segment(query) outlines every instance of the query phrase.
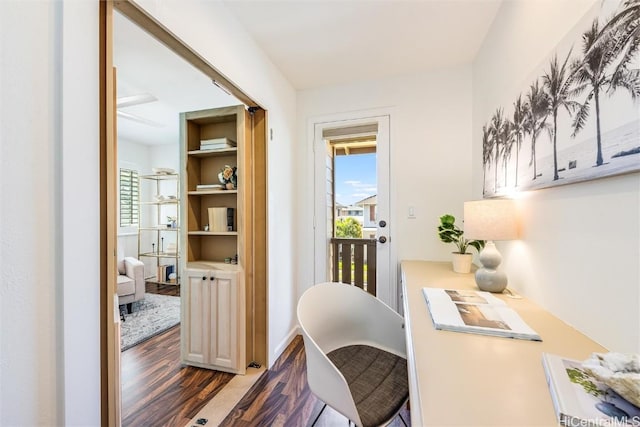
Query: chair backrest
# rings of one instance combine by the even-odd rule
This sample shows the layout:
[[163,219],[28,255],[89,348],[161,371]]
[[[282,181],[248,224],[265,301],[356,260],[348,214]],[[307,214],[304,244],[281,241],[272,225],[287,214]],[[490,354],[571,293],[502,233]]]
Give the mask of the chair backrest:
[[336,349],[349,345],[362,344],[377,347],[406,358],[405,337],[403,327],[403,319],[381,301],[359,288],[347,284],[335,283],[321,283],[306,290],[298,302],[297,311],[298,321],[302,330],[307,361],[307,378],[311,391],[323,401],[358,425],[362,424],[346,381],[343,376],[325,355]]
[[406,357],[405,336],[402,327],[403,321],[402,317],[381,301],[359,288],[347,284],[335,283],[323,283],[314,286],[305,291],[298,303],[298,318],[300,325],[312,338],[325,354],[333,350],[347,345],[372,343],[376,346],[392,353]]

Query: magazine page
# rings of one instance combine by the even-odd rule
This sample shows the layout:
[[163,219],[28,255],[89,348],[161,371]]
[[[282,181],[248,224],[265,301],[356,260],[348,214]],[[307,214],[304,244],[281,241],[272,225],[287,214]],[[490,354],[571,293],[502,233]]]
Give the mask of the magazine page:
[[578,425],[583,426],[640,426],[640,409],[622,397],[609,387],[596,379],[583,368],[581,362],[556,355],[544,353],[542,360],[550,393],[559,422],[563,425],[570,426]]
[[436,329],[492,335],[513,338],[541,341],[539,335],[524,322],[519,315],[504,302],[487,292],[468,290],[455,290],[436,288],[422,288],[433,321]]

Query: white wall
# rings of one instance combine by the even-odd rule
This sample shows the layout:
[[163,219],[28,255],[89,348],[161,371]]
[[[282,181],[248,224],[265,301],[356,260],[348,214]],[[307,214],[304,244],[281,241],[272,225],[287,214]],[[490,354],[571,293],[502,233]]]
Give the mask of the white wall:
[[[322,116],[381,108],[391,110],[390,172],[391,218],[394,229],[391,239],[396,243],[398,261],[405,259],[449,260],[453,248],[438,241],[436,230],[439,216],[448,212],[462,219],[463,202],[471,197],[471,171],[468,166],[471,161],[471,66],[459,66],[416,75],[364,82],[335,87],[298,92],[298,156],[300,164],[297,189],[302,201],[296,226],[300,232],[296,245],[301,249],[298,293],[302,292],[313,284],[314,257],[313,252],[314,177],[312,141],[308,140],[308,126]],[[414,206],[416,219],[407,219],[408,206]]]
[[[39,425],[96,426],[100,424],[99,278],[100,274],[99,198],[98,1],[29,2],[1,1],[0,6],[0,121],[0,257],[3,267],[0,292],[0,426]],[[270,287],[269,364],[276,360],[276,352],[296,325],[293,317],[295,260],[292,229],[294,198],[290,173],[293,168],[292,148],[295,123],[295,92],[219,3],[187,1],[158,3],[164,10],[157,17],[252,95],[267,109],[275,137],[269,148],[269,182],[278,191],[269,194],[269,211],[272,219],[278,217],[282,223],[269,222],[270,252],[280,254],[270,260]],[[155,1],[146,4],[155,11]]]
[[0,192],[0,257],[4,267],[1,277],[0,302],[0,425],[99,425],[99,238],[98,65],[97,2],[77,2],[71,7],[62,2],[10,2],[0,2],[0,121]]
[[[524,193],[517,196],[523,215],[523,235],[520,241],[500,245],[511,286],[534,300],[567,322],[613,351],[640,352],[640,174],[628,175]],[[482,186],[481,145],[482,126],[498,105],[509,105],[528,82],[528,77],[548,56],[562,39],[597,1],[571,0],[504,2],[474,63],[473,80],[473,166],[474,198],[481,198]]]

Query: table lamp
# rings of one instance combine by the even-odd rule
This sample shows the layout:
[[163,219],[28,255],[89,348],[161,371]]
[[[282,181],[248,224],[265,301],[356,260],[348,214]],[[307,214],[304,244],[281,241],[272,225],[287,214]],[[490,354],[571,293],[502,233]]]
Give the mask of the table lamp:
[[483,266],[475,272],[475,280],[480,290],[492,292],[502,292],[507,286],[507,277],[505,273],[497,270],[503,258],[492,241],[501,240],[510,240],[518,238],[517,216],[513,200],[507,199],[484,199],[486,200],[470,201],[464,203],[464,237],[468,239],[486,240],[486,244],[479,255],[479,260]]

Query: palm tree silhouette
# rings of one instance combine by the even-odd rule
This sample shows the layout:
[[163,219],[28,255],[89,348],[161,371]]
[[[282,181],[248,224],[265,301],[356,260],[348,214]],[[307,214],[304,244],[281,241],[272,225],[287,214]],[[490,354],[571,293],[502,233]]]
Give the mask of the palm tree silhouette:
[[489,131],[486,124],[482,126],[483,137],[482,135],[483,159],[483,195],[485,194],[486,184],[485,179],[486,181],[486,171],[487,167],[491,164],[492,160],[492,143]]
[[518,187],[519,153],[524,135],[525,131],[526,115],[526,104],[523,104],[522,99],[522,95],[519,95],[514,104],[513,103],[514,109],[512,124],[512,135],[515,139],[516,149],[516,157],[515,180],[515,186]]
[[501,137],[500,139],[502,144],[501,149],[501,155],[503,163],[504,173],[504,186],[507,187],[507,182],[508,162],[511,157],[511,153],[513,148],[514,141],[513,136],[513,125],[511,121],[505,118],[502,129]]
[[640,0],[625,0],[622,5],[622,9],[609,21],[605,24],[598,35],[598,41],[606,41],[605,34],[615,31],[618,35],[614,50],[621,54],[621,60],[616,67],[614,75],[618,75],[618,70],[627,68],[628,64],[638,51],[640,43]]
[[498,108],[494,114],[491,121],[490,129],[490,133],[492,142],[492,146],[494,154],[494,161],[495,165],[494,174],[494,192],[498,191],[497,190],[497,178],[498,160],[502,143],[502,135],[504,123],[502,113],[502,108]]
[[553,122],[552,125],[554,172],[554,181],[559,180],[557,158],[557,121],[558,111],[562,106],[570,115],[581,106],[575,101],[571,100],[571,96],[575,96],[575,90],[572,90],[573,75],[569,71],[568,63],[572,50],[570,50],[561,66],[558,63],[557,55],[551,60],[549,72],[546,72],[542,77],[544,87],[546,90],[549,101],[549,109],[552,115]]
[[584,102],[578,110],[573,122],[573,136],[575,137],[579,131],[583,129],[590,111],[590,106],[592,99],[595,105],[596,127],[596,141],[597,145],[596,166],[603,165],[600,111],[600,96],[604,88],[608,87],[609,94],[621,87],[626,88],[630,91],[633,100],[640,96],[640,77],[639,70],[629,70],[625,67],[616,67],[612,74],[606,71],[620,55],[620,49],[624,46],[620,41],[623,35],[613,27],[611,31],[602,34],[599,29],[598,21],[594,20],[590,29],[582,35],[582,45],[583,59],[574,64],[575,72],[575,80],[577,85],[576,92],[583,92],[586,88],[590,87]]
[[529,91],[526,96],[527,100],[525,110],[525,131],[531,135],[531,157],[529,165],[533,164],[533,181],[537,178],[536,144],[538,136],[542,130],[548,127],[546,121],[548,116],[549,100],[544,91],[540,88],[538,79],[530,86]]

